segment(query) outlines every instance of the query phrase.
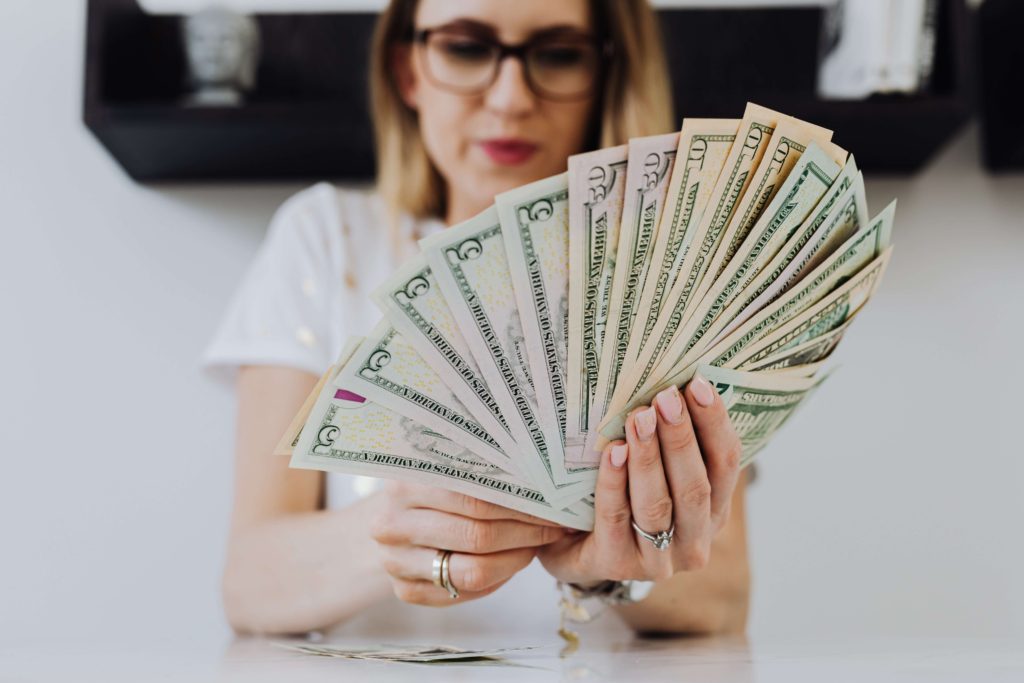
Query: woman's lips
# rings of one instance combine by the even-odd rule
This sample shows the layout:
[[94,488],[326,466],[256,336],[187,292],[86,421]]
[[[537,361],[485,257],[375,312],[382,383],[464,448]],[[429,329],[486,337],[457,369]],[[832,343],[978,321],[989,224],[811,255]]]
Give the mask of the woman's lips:
[[479,143],[484,152],[496,163],[504,165],[518,165],[528,160],[537,150],[537,145],[519,139],[488,139]]

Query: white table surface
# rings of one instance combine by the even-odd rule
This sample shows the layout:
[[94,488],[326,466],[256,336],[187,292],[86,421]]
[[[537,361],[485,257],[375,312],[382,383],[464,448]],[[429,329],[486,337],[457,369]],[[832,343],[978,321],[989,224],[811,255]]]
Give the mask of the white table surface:
[[[502,637],[451,633],[395,640],[407,643],[489,647],[537,645],[539,649],[510,656],[506,663],[429,665],[362,662],[305,655],[277,648],[271,640],[243,639],[211,644],[147,642],[134,634],[126,640],[115,637],[48,641],[14,647],[0,645],[0,681],[237,681],[311,682],[378,681],[583,681],[693,681],[703,683],[806,683],[969,682],[1024,682],[1024,641],[1017,639],[948,638],[814,637],[797,639],[739,638],[638,638],[615,624],[586,628],[581,649],[568,657],[559,657],[561,642],[554,634],[509,633]],[[328,640],[355,645],[370,641],[335,637]]]

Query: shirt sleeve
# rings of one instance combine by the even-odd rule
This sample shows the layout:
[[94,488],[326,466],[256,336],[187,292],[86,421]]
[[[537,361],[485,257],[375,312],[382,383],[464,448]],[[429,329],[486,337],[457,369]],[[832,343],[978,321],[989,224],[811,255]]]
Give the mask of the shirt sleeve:
[[319,376],[330,364],[330,301],[333,264],[338,263],[340,255],[330,253],[343,245],[331,235],[339,216],[336,205],[332,210],[329,204],[336,201],[332,187],[320,184],[297,194],[285,202],[274,215],[264,241],[230,301],[226,313],[202,357],[202,366],[208,375],[225,382],[232,381],[239,367],[245,365],[269,365],[296,368]]

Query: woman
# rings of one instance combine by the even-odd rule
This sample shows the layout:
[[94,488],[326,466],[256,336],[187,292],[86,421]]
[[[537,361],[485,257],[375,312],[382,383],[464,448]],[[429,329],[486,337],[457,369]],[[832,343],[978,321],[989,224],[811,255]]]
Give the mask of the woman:
[[[287,468],[287,461],[268,455],[319,375],[337,354],[344,336],[369,329],[378,316],[368,295],[424,235],[470,218],[491,204],[495,194],[564,170],[569,154],[673,129],[665,69],[653,13],[643,0],[395,0],[381,18],[376,36],[371,77],[379,159],[378,191],[365,195],[320,184],[290,199],[277,213],[265,242],[206,357],[209,365],[237,369],[238,412],[235,501],[224,578],[225,609],[231,625],[239,632],[302,632],[389,611],[400,614],[389,622],[443,618],[441,613],[388,602],[455,607],[443,612],[471,621],[487,614],[554,613],[553,576],[587,593],[624,595],[640,585],[611,583],[612,579],[657,581],[649,598],[615,607],[638,631],[711,632],[742,629],[746,618],[748,587],[742,484],[737,467],[738,441],[719,398],[704,379],[696,378],[682,392],[672,389],[629,418],[626,442],[615,442],[602,456],[596,501],[597,519],[593,533],[573,533],[538,519],[448,491],[396,483],[374,488],[376,482]],[[436,549],[451,550],[451,576],[460,596],[455,600],[430,581]],[[664,552],[644,536],[673,529],[675,534]],[[551,597],[551,609],[523,595]]]

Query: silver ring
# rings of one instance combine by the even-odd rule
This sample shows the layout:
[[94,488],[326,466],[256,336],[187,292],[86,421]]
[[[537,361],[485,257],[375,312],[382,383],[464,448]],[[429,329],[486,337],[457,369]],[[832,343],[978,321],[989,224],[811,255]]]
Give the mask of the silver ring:
[[674,534],[675,527],[674,520],[671,526],[667,531],[660,531],[654,534],[650,534],[639,527],[635,521],[631,521],[632,526],[639,535],[648,540],[654,545],[657,550],[662,551],[666,551],[671,542]]
[[444,551],[441,561],[441,584],[448,592],[451,599],[458,599],[459,593],[452,583],[450,573],[450,562],[452,551]]
[[433,559],[431,579],[433,584],[439,587],[443,587],[442,580],[442,570],[443,558],[448,551],[438,549]]

